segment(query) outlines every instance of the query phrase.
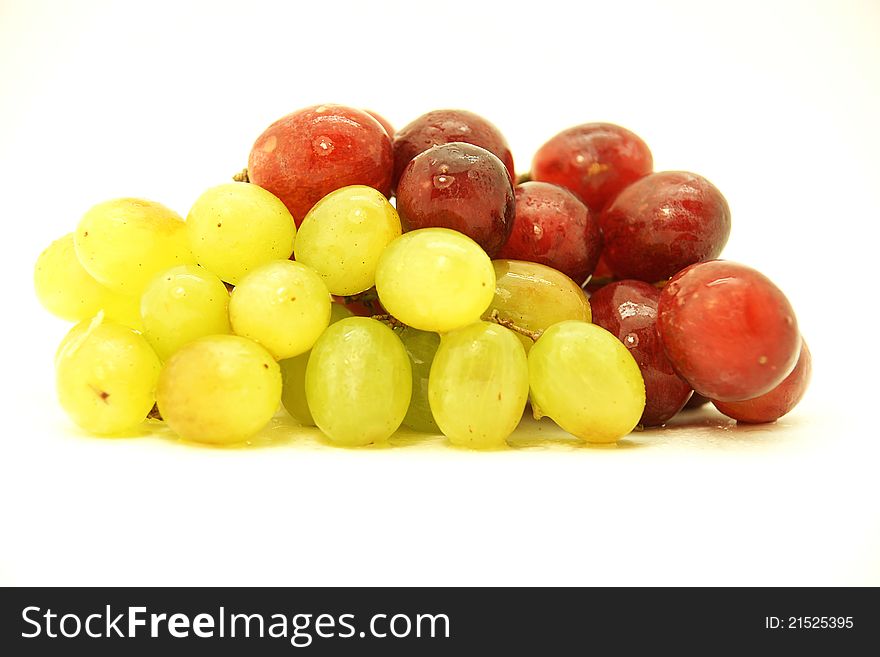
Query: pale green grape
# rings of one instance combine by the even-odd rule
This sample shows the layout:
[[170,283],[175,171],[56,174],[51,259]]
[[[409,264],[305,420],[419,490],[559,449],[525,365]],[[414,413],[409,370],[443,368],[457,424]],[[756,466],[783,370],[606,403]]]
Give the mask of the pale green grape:
[[410,402],[412,380],[409,360],[401,341],[390,328],[378,321],[362,317],[352,317],[340,321],[327,328],[313,347],[306,371],[306,393],[308,404],[316,424],[334,443],[345,446],[362,446],[388,439],[401,424]]
[[197,262],[228,283],[236,284],[249,272],[270,261],[289,258],[292,253],[296,231],[294,220],[284,204],[270,192],[254,184],[234,182],[213,187],[202,194],[192,206],[186,220],[186,231]]
[[477,321],[491,302],[495,291],[495,277],[491,260],[477,243],[459,232],[443,228],[426,228],[406,233],[389,244],[380,258],[376,275],[376,288],[382,305],[395,317],[407,325],[426,331],[446,332]]
[[141,329],[138,297],[119,294],[99,283],[83,268],[76,255],[73,232],[51,243],[37,259],[34,272],[34,284],[36,295],[43,306],[54,315],[70,321],[80,321],[94,317],[99,311],[103,311],[106,319],[136,329]]
[[566,431],[586,441],[596,443],[612,443],[629,434],[639,421],[645,405],[645,387],[639,367],[627,348],[612,334],[598,326],[580,321],[564,321],[548,328],[533,346],[528,356],[532,404],[535,417],[549,416]]
[[[537,263],[513,260],[494,260],[493,265],[496,277],[495,296],[484,317],[488,317],[493,310],[497,310],[499,317],[510,320],[518,326],[536,332],[540,332],[561,321],[569,320],[592,321],[591,309],[585,293],[573,280],[553,268]],[[528,353],[532,345],[531,338],[518,335]]]
[[311,267],[320,274],[333,295],[351,295],[365,291],[374,285],[378,260],[384,249],[392,240],[401,235],[401,223],[396,210],[381,192],[363,185],[353,185],[333,191],[316,203],[304,218],[296,235],[294,251],[296,260]]
[[[308,426],[316,426],[305,396],[305,374],[311,350],[301,355],[279,361],[283,380],[282,403],[291,416],[301,424]],[[353,315],[344,305],[337,303],[331,303],[330,325]]]
[[429,382],[430,407],[437,424],[452,444],[472,448],[487,448],[503,446],[507,437],[513,432],[521,420],[529,392],[528,367],[524,347],[511,331],[494,323],[478,322],[444,335],[431,367]]
[[406,415],[403,421],[404,425],[414,430],[429,433],[441,433],[431,411],[428,398],[428,386],[430,370],[435,355],[440,344],[440,336],[434,332],[420,331],[411,327],[407,327],[398,333],[409,357],[412,370],[412,398]]
[[57,394],[62,407],[77,425],[94,434],[114,434],[133,429],[144,420],[154,404],[156,387],[161,365],[158,357],[143,337],[129,328],[107,321],[100,312],[94,319],[83,321],[72,328],[59,347],[55,360]]
[[177,265],[195,262],[187,240],[185,224],[179,215],[159,203],[140,199],[122,198],[94,205],[81,219],[74,237],[76,253],[81,264],[90,275],[111,289],[130,296],[139,296],[149,281],[160,272]]
[[223,282],[207,270],[197,265],[183,265],[169,269],[155,277],[147,287],[141,299],[141,312],[144,336],[161,358],[165,360],[186,343],[203,336],[230,333],[228,314],[229,294]]
[[329,323],[331,302],[330,295],[321,277],[311,269],[300,263],[287,260],[277,260],[262,265],[243,277],[232,292],[229,307],[231,325],[236,334],[255,340],[268,349],[276,359],[292,358],[309,350]]
[[273,416],[280,402],[282,382],[279,366],[263,347],[243,337],[230,335],[216,335],[199,338],[185,345],[166,362],[159,378],[157,400],[160,413],[169,427],[182,438],[198,442],[221,444],[230,444],[244,441],[252,437],[265,426]]

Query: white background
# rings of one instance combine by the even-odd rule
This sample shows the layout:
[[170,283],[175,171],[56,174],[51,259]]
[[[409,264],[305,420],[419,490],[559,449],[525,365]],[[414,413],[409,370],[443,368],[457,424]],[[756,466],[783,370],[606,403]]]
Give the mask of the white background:
[[[62,2],[0,1],[0,169],[3,289],[0,463],[0,584],[614,584],[880,584],[879,438],[875,418],[877,378],[877,224],[880,219],[880,3],[872,1],[702,3],[516,2]],[[800,408],[774,426],[743,429],[708,412],[669,429],[636,434],[615,449],[578,449],[535,439],[555,432],[547,422],[520,429],[520,449],[476,454],[407,439],[398,449],[339,450],[327,447],[282,418],[260,438],[276,442],[260,449],[208,449],[182,445],[167,437],[92,439],[74,430],[54,400],[52,355],[67,326],[43,312],[32,295],[33,260],[51,240],[71,230],[89,205],[116,196],[144,196],[185,212],[200,193],[244,166],[251,143],[271,121],[301,106],[334,101],[374,109],[399,127],[431,108],[464,107],[488,117],[506,133],[521,172],[542,142],[569,125],[602,119],[638,132],[653,150],[657,169],[691,169],[714,181],[730,201],[734,231],[724,256],[759,267],[790,296],[814,355],[814,384]]]

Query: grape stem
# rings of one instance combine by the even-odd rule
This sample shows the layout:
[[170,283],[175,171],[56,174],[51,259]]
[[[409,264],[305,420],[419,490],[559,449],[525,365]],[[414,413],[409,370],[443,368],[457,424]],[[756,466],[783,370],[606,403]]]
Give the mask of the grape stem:
[[371,320],[372,319],[383,322],[387,324],[393,328],[405,328],[408,326],[396,318],[389,314],[377,314],[371,316]]
[[244,183],[250,182],[249,177],[248,170],[246,167],[231,177],[235,182],[246,182]]
[[491,321],[507,328],[519,334],[529,338],[533,341],[537,341],[540,337],[542,333],[541,331],[533,331],[517,325],[511,320],[500,317],[497,309],[493,309],[488,318]]

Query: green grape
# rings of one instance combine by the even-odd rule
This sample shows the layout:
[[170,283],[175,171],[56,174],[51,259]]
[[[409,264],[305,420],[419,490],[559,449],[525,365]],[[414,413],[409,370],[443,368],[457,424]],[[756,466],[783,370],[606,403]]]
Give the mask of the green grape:
[[139,296],[149,281],[160,272],[177,265],[195,262],[187,240],[185,224],[179,215],[159,203],[140,199],[122,198],[94,205],[81,219],[74,237],[76,253],[85,270],[101,283],[118,292],[132,296]]
[[407,352],[412,370],[412,396],[407,413],[403,421],[404,425],[414,430],[429,433],[441,433],[431,411],[428,398],[428,385],[431,366],[440,343],[440,336],[434,332],[419,331],[410,327],[406,327],[398,334]]
[[159,359],[144,338],[130,328],[107,321],[100,312],[95,318],[81,322],[72,328],[60,345],[55,360],[57,394],[62,407],[77,425],[94,434],[113,434],[131,430],[144,420],[154,404],[156,387],[161,367]]
[[547,416],[573,435],[592,443],[612,443],[630,433],[639,421],[645,405],[645,387],[639,367],[627,348],[612,334],[599,326],[579,321],[563,321],[548,328],[533,346],[528,356],[529,374],[533,412],[536,418]]
[[522,417],[529,391],[528,368],[525,351],[513,332],[494,323],[478,322],[444,335],[431,367],[429,382],[430,407],[437,424],[453,445],[474,448],[489,448],[503,446],[507,437],[515,430]]
[[231,444],[248,440],[263,428],[273,416],[280,402],[282,381],[279,367],[267,350],[249,339],[232,335],[215,335],[199,338],[182,347],[167,361],[160,375],[157,392],[157,401],[160,413],[169,427],[182,438],[193,441],[217,444]]
[[34,272],[34,284],[36,295],[43,306],[54,315],[70,321],[80,321],[94,317],[99,311],[103,311],[106,319],[136,329],[141,329],[141,323],[137,297],[120,294],[99,283],[83,268],[76,255],[73,232],[51,243],[37,259]]
[[229,294],[223,282],[207,270],[197,265],[183,265],[169,269],[155,277],[147,287],[141,299],[141,312],[144,336],[161,358],[165,360],[186,343],[203,336],[230,333],[228,314]]
[[[279,361],[283,380],[282,403],[291,416],[304,426],[316,426],[306,400],[305,389],[305,374],[311,350],[301,355]],[[340,303],[331,303],[330,325],[343,319],[353,316],[353,313]]]
[[477,243],[459,232],[443,228],[425,228],[406,233],[389,244],[380,258],[376,275],[376,286],[380,301],[389,313],[407,325],[426,331],[446,332],[469,324],[479,319],[492,300],[495,288],[495,278],[491,260]]
[[330,295],[321,277],[311,269],[300,263],[287,260],[277,260],[262,265],[244,276],[232,292],[229,307],[231,325],[236,334],[252,339],[266,347],[276,359],[292,358],[309,350],[329,323],[331,302]]
[[412,381],[409,360],[400,339],[383,323],[369,318],[351,317],[340,321],[328,328],[320,337],[311,352],[306,371],[306,396],[315,422],[333,443],[345,446],[362,446],[388,439],[401,424],[410,402]]
[[[542,332],[552,325],[567,320],[592,321],[591,309],[585,293],[571,278],[550,267],[536,263],[513,260],[494,260],[493,265],[496,278],[495,296],[484,317],[488,318],[493,310],[497,310],[499,317],[509,320],[518,326],[536,332]],[[533,343],[530,338],[518,335],[528,353]]]
[[186,220],[186,231],[197,262],[228,283],[236,284],[249,272],[270,261],[289,258],[292,254],[296,229],[293,218],[283,203],[270,192],[254,184],[234,182],[216,186],[204,192],[192,206]]
[[311,267],[320,274],[333,295],[351,295],[365,291],[375,284],[376,269],[380,255],[390,242],[401,235],[401,223],[396,210],[381,192],[363,185],[352,185],[333,191],[315,204],[305,217],[296,235],[294,251],[296,260]]

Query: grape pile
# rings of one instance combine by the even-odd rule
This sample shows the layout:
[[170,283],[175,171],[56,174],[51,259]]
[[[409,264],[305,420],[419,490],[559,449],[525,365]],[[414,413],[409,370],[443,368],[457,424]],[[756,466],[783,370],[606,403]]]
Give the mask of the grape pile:
[[162,421],[184,440],[215,444],[246,443],[283,407],[299,424],[318,427],[333,445],[362,446],[386,440],[401,426],[446,437],[452,445],[473,448],[503,447],[530,405],[535,418],[547,417],[586,443],[614,443],[639,426],[661,426],[694,399],[708,399],[725,415],[743,422],[773,422],[797,405],[810,381],[811,357],[787,298],[769,279],[747,266],[718,259],[731,231],[730,209],[720,191],[702,176],[682,171],[654,172],[651,151],[637,135],[614,124],[589,123],[560,132],[537,151],[525,182],[516,184],[513,157],[502,133],[486,119],[461,109],[429,112],[397,132],[374,112],[323,104],[294,112],[274,123],[254,143],[245,173],[198,196],[185,219],[159,203],[129,197],[100,203],[86,212],[75,231],[53,242],[37,259],[34,280],[37,296],[49,312],[75,323],[56,352],[56,386],[60,404],[78,426],[94,434],[111,435],[134,431],[148,416]]

